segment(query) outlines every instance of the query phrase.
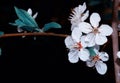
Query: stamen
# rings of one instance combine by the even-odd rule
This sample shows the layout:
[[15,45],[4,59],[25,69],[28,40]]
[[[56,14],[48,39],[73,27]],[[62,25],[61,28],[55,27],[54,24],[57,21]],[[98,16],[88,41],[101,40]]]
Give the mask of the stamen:
[[95,62],[101,59],[100,58],[97,54],[96,56],[93,56],[93,61],[95,61]]
[[75,46],[74,44],[74,48],[78,49],[79,50],[84,47],[82,45],[79,41],[78,44],[77,42]]
[[81,16],[82,17],[85,15],[82,13]]
[[99,33],[98,28],[94,28],[92,32],[95,34]]

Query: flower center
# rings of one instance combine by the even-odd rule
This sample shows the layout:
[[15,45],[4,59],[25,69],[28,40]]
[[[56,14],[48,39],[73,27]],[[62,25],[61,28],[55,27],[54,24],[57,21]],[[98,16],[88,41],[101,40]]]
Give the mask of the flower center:
[[82,13],[81,16],[82,17],[85,15]]
[[95,34],[99,33],[99,32],[98,28],[94,28],[92,32]]
[[101,59],[100,58],[97,54],[96,56],[93,57],[93,61],[95,61],[95,62]]
[[75,48],[79,50],[83,47],[81,43],[79,42],[75,44],[74,47]]

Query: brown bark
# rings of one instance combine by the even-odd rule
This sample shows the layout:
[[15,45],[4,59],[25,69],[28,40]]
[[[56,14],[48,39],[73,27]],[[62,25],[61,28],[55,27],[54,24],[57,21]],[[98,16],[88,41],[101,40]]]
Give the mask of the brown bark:
[[119,76],[120,72],[120,66],[118,65],[116,61],[117,61],[117,56],[116,55],[119,49],[117,48],[119,48],[118,35],[118,10],[119,0],[114,0],[113,3],[113,10],[112,14],[113,12],[112,26],[113,28],[112,39],[113,53],[114,67],[115,79],[116,83],[120,83],[120,74]]

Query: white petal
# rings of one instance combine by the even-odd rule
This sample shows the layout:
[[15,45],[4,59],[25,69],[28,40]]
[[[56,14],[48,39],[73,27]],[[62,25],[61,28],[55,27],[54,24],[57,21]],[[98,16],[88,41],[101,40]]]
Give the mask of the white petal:
[[70,50],[70,52],[68,54],[68,60],[72,63],[77,63],[79,61],[78,52],[80,51],[76,50]]
[[85,22],[81,22],[81,24],[80,22],[78,26],[83,33],[88,33],[92,32],[93,29],[89,23]]
[[81,40],[80,38],[81,42],[81,43],[83,47],[84,48],[88,46],[88,42],[85,41],[86,36],[81,36]]
[[101,34],[96,34],[95,41],[97,45],[102,45],[106,43],[107,41],[107,40],[106,36],[100,35]]
[[89,11],[86,11],[81,18],[81,20],[82,22],[86,20],[87,19],[89,15]]
[[71,32],[74,28],[78,28],[77,24],[74,24],[74,22],[71,26]]
[[38,13],[37,11],[33,16],[34,19],[37,17]]
[[72,13],[69,18],[70,18],[71,24],[75,24],[79,21],[77,20],[80,20],[81,14],[79,11],[79,8],[77,7],[73,9]]
[[71,21],[73,21],[79,18],[81,15],[79,12],[79,11],[78,7],[77,7],[73,9],[72,13],[71,13],[69,18],[70,18]]
[[105,52],[100,52],[99,55],[101,60],[104,61],[108,61],[109,57],[109,55]]
[[107,65],[101,61],[97,61],[95,65],[96,69],[99,74],[104,75],[107,71]]
[[[100,50],[100,46],[99,45],[95,45],[94,47],[97,51]],[[97,53],[97,52],[96,51],[96,53]]]
[[32,16],[32,9],[30,7],[27,12]]
[[81,16],[82,12],[81,13],[81,9],[78,9],[82,7],[80,4],[79,6],[74,8],[72,12],[73,13],[72,16],[77,18]]
[[67,48],[72,49],[74,44],[75,44],[75,43],[72,38],[71,36],[67,36],[64,41]]
[[79,5],[79,9],[81,12],[82,14],[86,9],[86,3],[84,1],[83,5]]
[[91,23],[93,27],[97,28],[99,25],[100,20],[101,21],[100,15],[97,13],[92,13],[90,17],[90,23]]
[[85,61],[87,61],[88,60],[90,55],[88,50],[86,49],[81,49],[79,53],[79,56],[80,60]]
[[117,52],[117,57],[120,58],[120,51]]
[[95,62],[91,60],[87,60],[86,63],[87,66],[89,67],[93,67],[95,64]]
[[22,29],[18,27],[17,30],[18,32],[22,32],[23,30]]
[[99,31],[101,35],[103,35],[107,36],[111,35],[113,31],[112,27],[111,27],[108,25],[104,25],[106,24],[102,25],[99,27]]
[[82,33],[79,28],[75,28],[72,30],[72,34],[71,34],[73,39],[77,42],[80,42],[80,39],[82,35]]
[[86,42],[88,42],[88,47],[91,47],[95,45],[95,35],[92,33],[91,33],[87,35],[85,39]]
[[94,52],[97,54],[99,54],[99,50],[94,47]]

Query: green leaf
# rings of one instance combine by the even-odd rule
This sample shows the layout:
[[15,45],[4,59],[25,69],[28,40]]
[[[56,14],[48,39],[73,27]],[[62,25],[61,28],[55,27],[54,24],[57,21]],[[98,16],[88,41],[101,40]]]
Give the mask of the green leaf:
[[[32,16],[27,13],[28,12],[22,9],[17,9],[19,8],[15,7],[15,11],[19,19],[27,26],[28,25],[32,27],[38,28],[38,26],[36,22]],[[18,21],[18,20],[17,19],[17,21]]]
[[62,27],[59,23],[55,22],[52,22],[45,24],[43,28],[43,31],[46,31],[52,28],[61,28]]
[[16,22],[15,23],[11,23],[11,25],[18,26],[18,28],[20,28],[25,31],[32,31],[30,32],[34,31],[41,32],[41,30],[39,28],[33,27],[29,25],[23,24],[25,23],[21,21],[23,20],[18,19],[14,21]]
[[23,20],[18,19],[14,21],[16,22],[14,23],[8,23],[14,26],[22,27],[27,25],[23,22],[21,21]]
[[2,54],[2,49],[0,47],[0,57]]
[[96,56],[96,54],[94,50],[94,47],[88,47],[88,49],[91,57],[92,56]]
[[4,32],[2,31],[0,31],[0,36],[4,35]]
[[36,22],[33,17],[29,14],[28,13],[28,12],[22,9],[17,9],[19,8],[15,7],[15,11],[18,17],[18,19],[14,21],[16,22],[14,23],[8,23],[14,26],[18,26],[16,27],[20,28],[25,31],[31,31],[32,32],[33,31],[38,32],[42,32],[42,31],[38,26]]

